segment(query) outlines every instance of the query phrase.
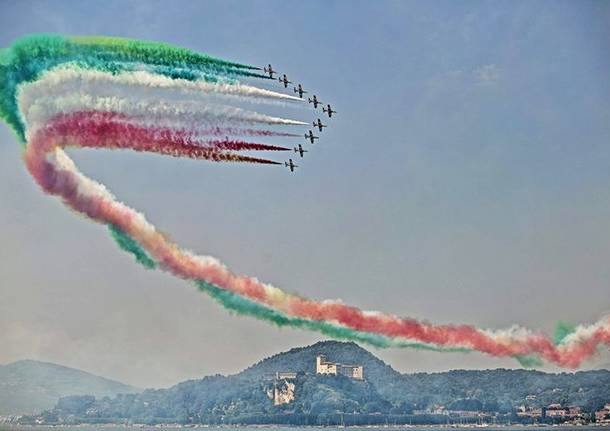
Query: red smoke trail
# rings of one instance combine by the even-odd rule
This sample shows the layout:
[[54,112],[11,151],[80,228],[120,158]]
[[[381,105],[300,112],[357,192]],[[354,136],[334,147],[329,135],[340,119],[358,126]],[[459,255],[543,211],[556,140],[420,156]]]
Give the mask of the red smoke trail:
[[549,337],[541,334],[503,334],[484,331],[469,325],[434,325],[412,319],[367,312],[336,302],[325,301],[320,302],[273,290],[253,278],[237,276],[212,259],[195,256],[181,249],[152,227],[136,212],[105,194],[68,164],[61,164],[56,154],[54,161],[51,156],[58,148],[73,140],[77,134],[82,133],[90,139],[97,140],[95,146],[118,148],[123,146],[114,143],[105,133],[116,136],[119,132],[108,125],[91,126],[83,130],[77,120],[73,123],[60,121],[40,130],[34,135],[26,148],[25,159],[29,171],[46,192],[60,196],[69,207],[99,222],[115,225],[138,242],[160,266],[177,276],[192,280],[204,280],[247,298],[261,303],[294,317],[301,317],[312,321],[329,322],[360,331],[433,344],[437,346],[468,347],[494,356],[537,355],[549,362],[566,367],[576,367],[593,354],[600,344],[610,344],[610,318],[603,319],[591,330],[568,344],[555,345]]
[[126,122],[127,116],[111,113],[106,113],[74,112],[76,113],[58,115],[45,129],[56,137],[63,137],[65,147],[75,146],[87,148],[102,148],[129,149],[142,152],[150,152],[178,157],[185,157],[217,161],[227,161],[272,164],[281,164],[270,160],[232,154],[225,150],[234,151],[246,150],[259,151],[286,151],[290,149],[284,147],[233,140],[202,141],[195,139],[186,132],[160,127],[151,129]]
[[[60,197],[68,207],[100,223],[113,225],[140,246],[160,268],[185,279],[208,282],[236,295],[265,305],[272,312],[277,312],[276,323],[285,324],[288,318],[301,317],[306,324],[301,326],[320,330],[325,325],[387,336],[390,340],[428,343],[433,346],[466,347],[497,356],[536,355],[561,366],[576,367],[595,352],[600,345],[610,345],[610,318],[606,317],[593,325],[577,328],[556,346],[548,336],[523,330],[487,331],[468,325],[435,325],[413,319],[363,311],[335,301],[316,301],[296,296],[252,278],[235,275],[212,257],[195,255],[179,247],[147,221],[144,216],[118,201],[101,185],[82,175],[61,148],[67,147],[121,148],[221,161],[247,161],[257,163],[277,163],[271,161],[240,156],[229,152],[247,148],[253,143],[225,140],[226,144],[202,141],[201,137],[221,138],[225,136],[285,136],[274,132],[232,128],[208,128],[207,122],[190,130],[185,128],[196,117],[182,108],[163,120],[162,111],[149,118],[149,111],[137,107],[138,117],[130,117],[116,113],[83,113],[59,117],[37,129],[36,119],[65,108],[59,103],[46,103],[44,99],[60,93],[47,92],[55,84],[47,82],[27,97],[26,87],[46,70],[71,59],[93,59],[94,68],[102,72],[116,71],[116,64],[105,62],[96,53],[97,49],[108,50],[104,43],[92,45],[90,55],[72,57],[71,43],[45,38],[33,45],[21,44],[2,55],[9,62],[0,64],[0,77],[3,103],[0,116],[9,122],[24,142],[27,129],[29,138],[23,155],[28,169],[36,181],[47,193]],[[170,67],[183,62],[185,52],[164,47],[157,53],[130,42],[129,52],[124,56],[126,62],[135,61],[136,69],[146,70],[155,65]],[[74,91],[66,106],[105,106],[82,99],[89,91],[89,81],[82,81]],[[183,124],[181,129],[163,128],[151,122],[155,117],[172,125]],[[187,54],[188,58],[195,58],[193,73],[199,75],[208,69],[197,66],[202,58]],[[231,65],[223,62],[211,68],[222,76]],[[108,104],[118,110],[132,108],[117,101]],[[51,55],[48,62],[40,60],[45,52]],[[162,101],[165,107],[171,108],[172,99]],[[30,125],[22,123],[29,118],[35,119]]]
[[[52,123],[36,132],[26,147],[25,160],[29,171],[46,192],[60,196],[69,207],[99,222],[115,225],[138,242],[161,267],[182,278],[193,280],[203,280],[249,299],[264,304],[289,316],[330,323],[359,331],[447,347],[466,347],[498,357],[522,355],[537,355],[547,361],[561,366],[575,368],[594,353],[601,344],[610,345],[610,318],[606,318],[568,343],[555,345],[550,337],[542,334],[488,332],[470,325],[435,325],[413,319],[367,312],[338,302],[310,300],[273,289],[253,278],[237,276],[211,258],[200,258],[181,249],[147,223],[141,215],[105,194],[66,162],[62,164],[61,157],[55,150],[67,145],[109,148],[128,148],[140,151],[173,152],[190,155],[194,145],[185,142],[175,143],[175,134],[171,129],[165,137],[163,133],[153,133],[153,140],[149,142],[150,134],[136,125],[89,121],[86,116],[75,115],[60,116]],[[197,146],[198,150],[207,151],[195,155],[212,160],[252,161],[256,163],[277,163],[256,159],[249,159]]]
[[[182,128],[176,128],[171,130],[193,136],[215,136],[219,137],[232,136],[246,136],[269,137],[300,137],[301,135],[292,133],[261,129],[230,127],[206,127],[201,129],[189,130]],[[88,121],[111,122],[124,122],[134,124],[139,124],[152,133],[161,133],[170,129],[162,127],[147,125],[145,126],[139,123],[140,117],[132,117],[123,113],[108,111],[90,111],[86,110],[75,113],[66,115],[78,116],[80,120]]]
[[301,135],[297,134],[260,129],[239,128],[223,127],[217,127],[213,128],[208,128],[197,131],[200,135],[222,136],[251,136],[274,137],[300,137]]
[[206,145],[211,145],[216,149],[236,151],[248,150],[253,151],[290,151],[290,148],[283,147],[265,144],[253,143],[246,142],[238,140],[224,139],[226,140],[213,140],[205,141],[201,144]]

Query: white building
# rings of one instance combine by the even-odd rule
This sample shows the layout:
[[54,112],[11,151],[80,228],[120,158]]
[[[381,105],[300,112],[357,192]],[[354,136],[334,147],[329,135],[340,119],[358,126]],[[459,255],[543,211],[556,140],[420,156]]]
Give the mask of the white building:
[[350,378],[362,380],[363,378],[363,365],[354,365],[335,363],[327,361],[325,355],[318,355],[316,358],[316,374],[335,375],[342,375],[346,376]]
[[295,379],[297,378],[297,374],[296,372],[286,371],[284,372],[276,372],[275,377],[276,380],[282,380]]
[[275,406],[291,403],[295,398],[295,383],[292,383],[285,379],[282,383],[275,383],[272,388],[267,389],[267,395],[273,402]]

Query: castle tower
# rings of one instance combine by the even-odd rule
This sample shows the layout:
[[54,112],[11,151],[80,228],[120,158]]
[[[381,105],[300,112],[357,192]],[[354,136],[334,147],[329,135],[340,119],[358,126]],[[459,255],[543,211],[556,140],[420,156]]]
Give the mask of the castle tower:
[[364,378],[363,373],[363,369],[362,365],[349,365],[337,363],[329,362],[325,359],[327,358],[323,355],[317,355],[316,358],[316,374],[335,375],[339,374],[344,375],[351,378],[361,380]]
[[318,355],[316,358],[316,373],[320,374],[319,373],[321,372],[322,366],[325,362],[326,364],[326,357],[323,355]]

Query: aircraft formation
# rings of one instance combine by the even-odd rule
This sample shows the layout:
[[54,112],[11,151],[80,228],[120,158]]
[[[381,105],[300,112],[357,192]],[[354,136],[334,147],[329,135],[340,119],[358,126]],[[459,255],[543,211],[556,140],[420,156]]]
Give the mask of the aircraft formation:
[[[322,102],[314,93],[311,97],[307,97],[308,103],[313,105],[313,108],[317,110],[321,105],[323,114],[327,114],[329,119],[338,112],[331,108],[331,104]],[[292,84],[285,73],[281,75],[275,70],[270,63],[262,69],[270,79],[276,79],[274,75],[278,75],[277,79],[281,85],[286,89],[288,88],[288,84]],[[293,92],[299,96],[302,100],[307,92],[300,83],[293,87]],[[318,118],[311,123],[315,131],[317,128],[320,134],[327,125],[322,123],[321,119]],[[310,129],[304,136],[305,140],[314,145],[316,139],[319,139],[319,136],[315,136],[313,131]],[[294,152],[299,154],[302,159],[307,151],[300,143],[298,146],[293,148]],[[298,167],[291,158],[283,164],[293,172]]]

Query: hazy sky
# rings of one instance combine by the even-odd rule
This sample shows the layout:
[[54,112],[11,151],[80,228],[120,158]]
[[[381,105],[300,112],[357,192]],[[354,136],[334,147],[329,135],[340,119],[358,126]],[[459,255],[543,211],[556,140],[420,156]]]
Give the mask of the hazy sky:
[[[269,62],[334,105],[340,113],[294,176],[279,168],[225,165],[128,153],[87,151],[72,153],[84,172],[101,181],[183,246],[217,256],[237,271],[314,298],[340,298],[351,304],[441,323],[469,323],[497,329],[516,323],[551,332],[558,320],[592,322],[610,310],[610,8],[609,2],[353,2],[282,2],[74,1],[41,2],[0,0],[0,47],[27,33],[106,34],[165,41],[233,60],[261,65]],[[104,228],[81,218],[41,192],[25,170],[15,138],[2,123],[0,137],[0,363],[29,358],[58,362],[141,386],[163,386],[212,373],[233,373],[277,351],[323,339],[319,335],[270,325],[226,312],[190,285],[159,272],[146,271],[116,247]],[[517,366],[514,361],[493,359],[480,354],[443,354],[401,350],[373,351],[401,371]],[[587,365],[610,361],[607,352]]]

